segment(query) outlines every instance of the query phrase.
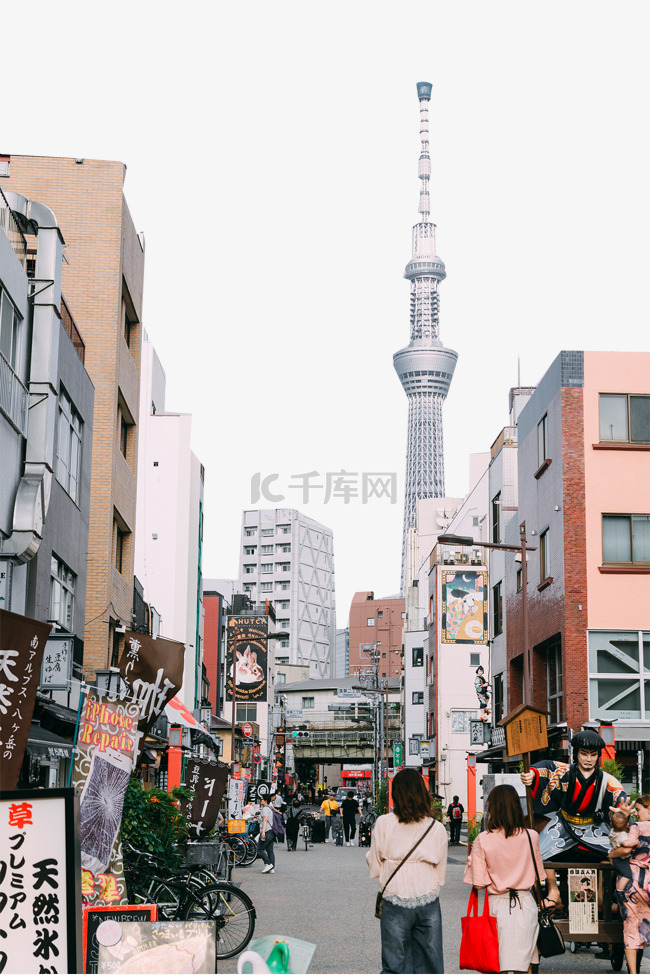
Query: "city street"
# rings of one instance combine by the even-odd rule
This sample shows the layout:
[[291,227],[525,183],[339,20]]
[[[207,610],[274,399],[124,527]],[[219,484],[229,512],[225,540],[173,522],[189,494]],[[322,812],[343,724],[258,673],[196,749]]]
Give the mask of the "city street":
[[[317,944],[309,972],[314,973],[375,973],[381,970],[381,956],[379,922],[374,916],[377,881],[369,878],[364,849],[318,844],[305,851],[304,846],[289,854],[284,844],[276,845],[276,873],[267,875],[260,874],[261,860],[245,869],[237,869],[234,879],[252,897],[257,912],[256,937],[265,935],[292,936]],[[441,899],[444,927],[444,948],[445,968],[448,973],[457,973],[461,932],[460,919],[466,912],[469,889],[462,882],[466,857],[466,847],[450,847],[447,880]],[[598,959],[593,950],[573,953],[567,948],[565,955],[542,962],[539,972],[576,973],[611,973],[611,961]],[[218,962],[219,975],[237,972],[236,958]],[[648,959],[644,959],[642,971],[650,971]]]

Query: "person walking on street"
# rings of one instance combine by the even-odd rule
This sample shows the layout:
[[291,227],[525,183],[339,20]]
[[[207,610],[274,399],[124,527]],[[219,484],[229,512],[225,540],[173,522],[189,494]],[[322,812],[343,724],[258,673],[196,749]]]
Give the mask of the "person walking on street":
[[258,843],[258,854],[264,862],[265,866],[262,868],[261,873],[274,873],[275,867],[275,856],[274,851],[275,835],[273,829],[273,810],[268,800],[268,796],[261,796],[260,801],[262,818],[261,823],[260,837]]
[[344,840],[345,845],[353,847],[357,822],[356,817],[360,812],[358,801],[354,799],[354,795],[352,791],[348,791],[346,799],[341,804],[341,810],[343,818]]
[[448,838],[444,826],[433,817],[431,799],[420,772],[414,768],[404,768],[394,776],[392,788],[394,812],[379,816],[372,834],[371,848],[366,856],[371,877],[379,877],[380,890],[383,894],[380,924],[382,959],[382,973],[444,973],[441,912],[439,898],[446,874]]
[[454,795],[452,803],[448,806],[447,813],[449,819],[450,829],[450,845],[459,845],[460,841],[460,837],[464,807],[460,804],[458,795]]
[[286,820],[285,827],[287,842],[287,847],[288,851],[295,851],[296,849],[299,830],[299,817],[301,813],[301,803],[298,796],[295,796],[286,814]]
[[332,817],[338,815],[339,808],[338,804],[335,800],[333,792],[330,792],[327,798],[321,803],[320,810],[325,818],[325,843],[329,842],[330,833],[332,821]]
[[512,785],[498,785],[490,791],[486,802],[485,828],[472,843],[471,854],[464,876],[464,882],[478,889],[487,888],[490,914],[496,917],[499,949],[499,967],[501,972],[530,972],[533,961],[537,962],[538,906],[531,890],[536,880],[536,870],[541,878],[544,868],[538,836],[535,830],[526,829],[523,812],[517,792]]

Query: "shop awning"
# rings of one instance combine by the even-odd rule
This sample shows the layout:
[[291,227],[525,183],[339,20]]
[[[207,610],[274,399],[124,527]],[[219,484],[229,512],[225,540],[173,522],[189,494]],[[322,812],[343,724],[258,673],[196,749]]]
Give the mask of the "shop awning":
[[192,713],[186,707],[178,697],[173,697],[165,707],[165,714],[170,725],[180,725],[190,729],[193,744],[204,744],[217,753],[220,751],[216,741],[196,719]]
[[27,751],[31,754],[54,761],[59,758],[70,758],[72,751],[73,743],[43,728],[39,724],[31,723],[27,741]]

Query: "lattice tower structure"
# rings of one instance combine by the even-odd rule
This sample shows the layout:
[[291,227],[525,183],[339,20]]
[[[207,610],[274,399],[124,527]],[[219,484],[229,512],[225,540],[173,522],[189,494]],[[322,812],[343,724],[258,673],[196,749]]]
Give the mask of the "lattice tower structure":
[[421,184],[419,202],[420,221],[413,227],[412,255],[403,275],[411,282],[410,311],[411,338],[409,344],[393,355],[394,366],[408,398],[408,423],[402,554],[401,591],[403,596],[410,581],[405,579],[407,542],[408,532],[416,526],[417,499],[445,497],[442,407],[447,396],[458,357],[455,351],[445,348],[439,338],[439,285],[446,277],[445,265],[436,252],[436,225],[430,221],[430,201],[429,184],[431,172],[431,161],[429,151],[429,104],[432,86],[426,82],[419,82],[417,88],[420,107],[420,129],[421,151],[419,159],[418,174]]

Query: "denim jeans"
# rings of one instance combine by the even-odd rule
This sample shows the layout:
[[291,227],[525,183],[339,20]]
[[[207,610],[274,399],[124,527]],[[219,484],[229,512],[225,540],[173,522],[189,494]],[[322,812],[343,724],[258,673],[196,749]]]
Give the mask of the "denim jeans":
[[382,903],[382,914],[380,922],[382,951],[382,973],[444,973],[441,912],[439,897],[435,901],[415,908],[406,908],[398,906],[384,899]]
[[324,823],[325,821],[325,839],[329,839],[332,821],[332,816],[325,816]]
[[260,835],[258,842],[258,854],[265,864],[271,863],[275,868],[275,861],[274,846],[275,836],[272,830],[268,829],[263,840]]

